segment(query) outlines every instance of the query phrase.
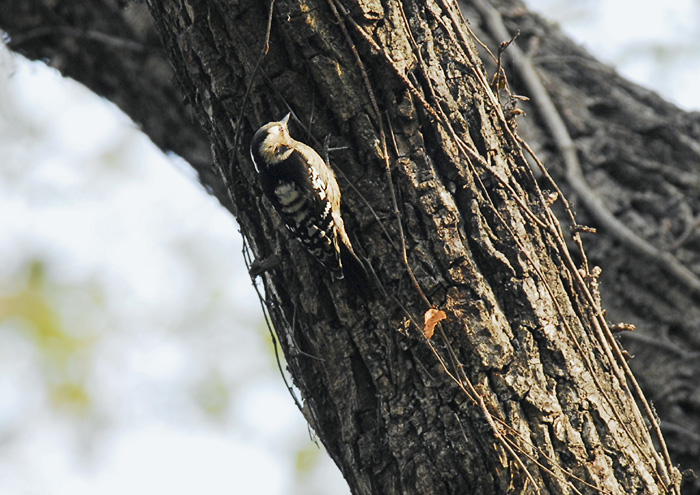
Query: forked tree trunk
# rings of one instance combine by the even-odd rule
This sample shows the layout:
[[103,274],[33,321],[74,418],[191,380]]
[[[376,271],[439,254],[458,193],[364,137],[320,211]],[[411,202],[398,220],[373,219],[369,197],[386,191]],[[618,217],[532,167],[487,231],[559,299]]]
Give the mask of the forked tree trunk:
[[[657,453],[652,442],[661,438],[655,420],[635,404],[640,395],[597,303],[597,281],[581,253],[568,254],[567,241],[549,206],[563,197],[541,193],[514,128],[512,111],[505,112],[476,54],[474,40],[453,3],[447,0],[323,0],[263,2],[252,0],[234,2],[151,0],[149,4],[179,79],[212,140],[217,163],[225,177],[241,228],[255,259],[277,254],[282,263],[262,275],[267,305],[291,373],[302,394],[306,416],[356,494],[647,493],[678,492],[678,479],[663,447]],[[294,135],[321,150],[325,136],[329,136],[328,156],[341,181],[344,217],[356,247],[373,267],[380,284],[358,291],[344,282],[335,282],[284,230],[262,194],[246,146],[255,128],[292,110],[297,120]],[[423,318],[431,307],[447,314],[432,337],[427,337]]]

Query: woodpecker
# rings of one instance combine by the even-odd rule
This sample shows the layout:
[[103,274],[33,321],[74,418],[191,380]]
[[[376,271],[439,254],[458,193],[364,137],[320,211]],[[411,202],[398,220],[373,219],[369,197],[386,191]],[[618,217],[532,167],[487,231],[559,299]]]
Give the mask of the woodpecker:
[[338,279],[344,278],[344,260],[347,265],[358,263],[362,266],[353,249],[345,229],[340,209],[341,193],[335,176],[332,170],[313,148],[292,138],[288,130],[289,113],[280,121],[267,123],[258,130],[252,139],[250,150],[252,159],[260,178],[263,190],[288,229],[315,258]]

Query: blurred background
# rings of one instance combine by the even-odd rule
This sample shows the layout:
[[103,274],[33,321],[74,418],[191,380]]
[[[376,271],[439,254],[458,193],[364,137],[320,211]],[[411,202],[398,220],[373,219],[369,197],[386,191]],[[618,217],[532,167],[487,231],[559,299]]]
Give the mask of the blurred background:
[[[241,238],[234,220],[196,181],[186,162],[160,153],[129,119],[110,104],[42,64],[0,52],[0,398],[0,494],[82,495],[141,494],[346,494],[350,492],[338,471],[314,438],[290,397],[277,368],[269,331],[243,262]],[[573,3],[562,0],[531,0],[529,6],[555,22],[599,58],[616,66],[624,76],[660,92],[684,109],[700,109],[699,77],[700,65],[700,1],[661,2],[622,0],[590,0]]]

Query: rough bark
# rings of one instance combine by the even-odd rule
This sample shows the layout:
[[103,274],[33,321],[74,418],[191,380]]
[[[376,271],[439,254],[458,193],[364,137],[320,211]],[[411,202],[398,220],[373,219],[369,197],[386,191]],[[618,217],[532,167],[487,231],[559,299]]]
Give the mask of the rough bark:
[[[682,111],[653,92],[626,81],[612,69],[598,62],[581,48],[565,38],[555,26],[524,10],[519,2],[503,0],[497,6],[510,33],[520,32],[518,42],[541,75],[544,85],[562,116],[578,151],[584,178],[592,192],[570,182],[566,166],[534,100],[525,106],[529,116],[521,122],[529,142],[533,142],[569,198],[576,204],[579,222],[596,227],[599,233],[584,238],[591,263],[602,267],[601,292],[609,321],[636,325],[636,331],[620,333],[620,338],[632,357],[631,366],[657,411],[675,462],[700,473],[700,299],[696,279],[700,274],[700,239],[697,235],[700,204],[700,113]],[[619,227],[589,208],[591,192],[601,200],[605,208],[639,237],[633,240],[621,234]],[[515,66],[507,65],[516,92],[532,96]],[[492,47],[501,40],[492,35],[493,27],[484,24],[479,36]],[[690,476],[685,487],[688,493],[700,493],[700,481]],[[693,273],[696,280],[675,274],[675,264]],[[651,256],[639,247],[640,239],[659,251]],[[474,10],[468,10],[467,16],[485,17]]]
[[[505,419],[531,443],[548,450],[529,452],[549,467],[549,454],[558,452],[561,465],[590,483],[607,483],[630,490],[644,483],[622,454],[613,476],[605,478],[610,447],[633,456],[641,452],[624,448],[626,433],[603,427],[617,409],[633,426],[636,421],[627,396],[607,379],[617,365],[596,355],[595,322],[582,304],[574,273],[558,258],[563,254],[552,235],[534,224],[501,181],[505,180],[544,222],[549,218],[493,100],[486,98],[478,67],[467,46],[443,46],[453,25],[430,1],[426,10],[405,1],[406,15],[428,70],[422,72],[399,12],[380,2],[363,2],[351,14],[393,56],[398,72],[346,23],[367,67],[383,118],[376,117],[356,63],[337,22],[329,17],[328,2],[308,3],[306,12],[277,1],[269,51],[257,73],[254,68],[265,38],[266,5],[236,3],[233,7],[190,5],[187,17],[176,5],[166,2],[171,12],[158,20],[174,37],[167,43],[172,59],[188,62],[180,67],[180,79],[213,138],[219,162],[236,171],[228,176],[240,222],[257,256],[276,252],[295,262],[265,276],[268,300],[295,378],[305,393],[310,419],[356,493],[500,492],[523,481],[516,460],[495,439],[482,409],[448,379],[438,360],[413,326],[403,326],[408,314],[418,320],[427,306],[416,293],[396,256],[401,236],[376,143],[379,123],[393,126],[398,154],[389,141],[393,181],[399,200],[411,266],[431,303],[449,311],[444,329],[467,376],[485,398],[485,411]],[[356,238],[394,299],[372,302],[364,309],[345,287],[318,285],[318,266],[279,230],[279,222],[253,191],[259,190],[242,145],[256,126],[281,114],[287,103],[306,124],[314,116],[310,135],[298,128],[298,137],[332,135],[332,145],[351,148],[330,154],[334,165],[343,172],[344,210]],[[638,134],[635,158],[649,142],[660,155],[643,152],[650,161],[622,160],[631,171],[643,163],[664,163],[664,153],[676,153],[674,160],[693,163],[672,144],[677,137],[667,128],[684,114],[624,82],[609,71],[594,85],[583,79],[575,63],[548,72],[547,87],[555,97],[579,146],[608,161],[582,160],[601,180],[620,185],[615,158],[628,156],[619,141],[629,142],[627,133]],[[606,268],[602,274],[617,273],[608,284],[613,302],[655,301],[660,283],[647,284],[651,263],[634,259]],[[508,27],[518,27],[546,53],[564,53],[595,64],[570,45],[557,40],[540,20],[506,5]],[[468,160],[456,142],[406,87],[402,72],[435,110],[446,113],[467,145],[492,162],[485,168],[474,155]],[[692,194],[692,176],[686,169],[646,166],[658,195],[665,191],[657,177],[676,176],[674,193]],[[544,492],[565,493],[567,479],[585,493],[588,489],[574,479],[549,474],[519,454]],[[662,320],[683,339],[696,338],[691,321],[669,311],[651,314],[650,325]],[[535,119],[530,133],[557,170],[554,147]],[[685,398],[696,415],[698,407],[686,377],[671,386],[672,396]],[[619,125],[632,120],[623,111],[661,123],[666,132],[649,134],[642,118],[639,127]],[[243,138],[234,143],[244,92],[253,81],[242,126]],[[681,289],[679,299],[661,298],[671,310],[678,300],[697,311],[697,300]],[[602,227],[599,256],[608,258],[614,237]],[[356,185],[379,216],[379,223],[350,184]],[[650,353],[654,363],[669,363],[667,351]],[[584,396],[600,385],[607,392],[586,403]],[[447,352],[439,335],[433,338],[438,352]],[[638,318],[614,311],[623,321],[638,322]],[[670,278],[659,268],[656,274],[668,287]],[[684,137],[698,138],[686,124]],[[448,370],[459,373],[445,353]],[[600,98],[585,96],[600,87]],[[437,89],[438,106],[427,82]],[[653,216],[646,205],[639,215]]]

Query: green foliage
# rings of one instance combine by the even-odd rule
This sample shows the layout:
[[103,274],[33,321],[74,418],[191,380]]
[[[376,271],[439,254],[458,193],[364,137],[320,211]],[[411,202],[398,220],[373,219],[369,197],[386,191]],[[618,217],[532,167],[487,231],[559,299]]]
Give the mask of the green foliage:
[[297,451],[295,462],[296,471],[301,475],[305,475],[310,473],[314,470],[318,463],[322,452],[321,448],[316,443],[309,442],[305,447]]
[[85,386],[87,359],[90,343],[86,338],[80,338],[70,334],[66,329],[63,320],[55,308],[50,296],[51,288],[47,281],[44,264],[38,261],[32,261],[28,266],[24,275],[25,280],[16,291],[0,294],[0,327],[5,326],[20,333],[34,344],[40,361],[41,369],[45,376],[48,398],[55,407],[77,413],[83,413],[90,409],[91,403],[89,394]]

